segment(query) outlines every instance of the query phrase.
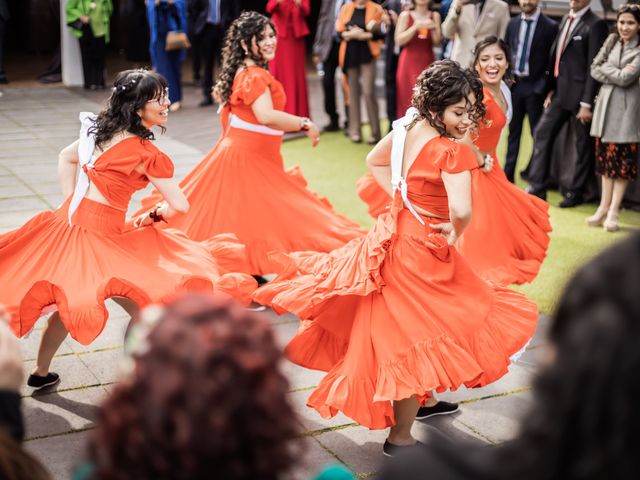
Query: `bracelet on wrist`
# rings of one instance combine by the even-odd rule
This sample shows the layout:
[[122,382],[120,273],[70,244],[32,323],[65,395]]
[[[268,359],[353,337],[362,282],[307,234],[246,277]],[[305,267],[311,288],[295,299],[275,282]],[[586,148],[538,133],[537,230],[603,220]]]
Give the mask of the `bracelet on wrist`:
[[300,131],[307,131],[309,130],[311,125],[311,121],[309,118],[305,117],[302,117],[300,121]]
[[164,217],[159,212],[160,208],[159,206],[149,212],[149,216],[153,221],[154,223],[159,222],[163,222],[168,223]]

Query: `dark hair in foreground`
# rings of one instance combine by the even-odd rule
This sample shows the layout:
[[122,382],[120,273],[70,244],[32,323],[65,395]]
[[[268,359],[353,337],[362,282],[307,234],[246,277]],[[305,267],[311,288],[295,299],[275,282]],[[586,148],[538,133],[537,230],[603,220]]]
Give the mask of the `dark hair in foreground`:
[[474,70],[479,63],[482,52],[488,47],[494,45],[498,46],[504,53],[507,63],[507,68],[502,80],[510,86],[514,83],[513,68],[512,70],[510,49],[507,43],[502,39],[495,36],[488,36],[476,44],[473,51],[474,57],[471,66]]
[[[268,67],[266,60],[260,56],[255,56],[251,49],[253,39],[257,42],[261,41],[264,37],[264,32],[266,28],[270,26],[275,33],[275,27],[269,18],[255,11],[245,11],[232,23],[226,35],[222,52],[222,66],[221,73],[215,87],[222,101],[226,102],[231,94],[232,87],[237,71],[243,64],[246,57],[250,58],[258,65],[264,68]],[[248,49],[246,55],[241,41],[244,41]]]
[[640,284],[640,234],[637,233],[608,249],[578,271],[565,289],[552,323],[549,337],[557,353],[554,362],[542,372],[535,385],[533,408],[523,423],[520,436],[502,449],[502,462],[511,467],[505,478],[512,472],[520,480],[584,480],[637,478],[640,471],[640,410],[637,405],[640,394],[640,296],[637,289]]
[[43,466],[34,458],[29,454],[11,437],[4,432],[0,430],[0,479],[5,480],[51,480],[50,476]]
[[168,305],[148,337],[148,349],[136,357],[134,377],[118,385],[102,407],[97,428],[90,445],[90,460],[96,467],[92,480],[207,480],[213,478],[233,480],[278,479],[293,466],[300,453],[297,437],[300,433],[295,413],[287,398],[289,383],[278,367],[283,355],[275,343],[269,320],[246,311],[232,301],[191,294]]
[[[446,134],[445,126],[442,120],[446,108],[457,103],[462,100],[466,100],[470,109],[470,116],[476,124],[484,117],[485,108],[482,102],[483,98],[482,85],[475,70],[462,68],[457,62],[450,60],[441,60],[435,62],[421,73],[416,82],[412,99],[412,106],[418,110],[420,118],[424,119],[442,135]],[[468,99],[473,93],[475,101],[472,105]]]
[[106,143],[117,133],[121,131],[127,131],[145,140],[154,140],[154,134],[141,123],[141,118],[136,112],[143,108],[148,101],[161,97],[168,85],[166,79],[158,73],[143,69],[134,69],[120,72],[114,81],[113,90],[106,107],[98,114],[95,124],[90,128],[90,132],[96,135],[96,144],[99,148]]

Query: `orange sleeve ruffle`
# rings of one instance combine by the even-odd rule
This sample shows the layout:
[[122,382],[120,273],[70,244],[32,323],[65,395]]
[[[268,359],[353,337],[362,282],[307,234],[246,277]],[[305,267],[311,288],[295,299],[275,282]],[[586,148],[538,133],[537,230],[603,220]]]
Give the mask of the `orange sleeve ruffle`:
[[143,154],[143,167],[147,176],[158,178],[169,178],[173,177],[174,171],[174,165],[171,159],[166,154],[156,149],[153,151],[148,151]]
[[448,141],[450,143],[449,147],[444,149],[435,161],[435,166],[441,170],[450,173],[457,173],[468,170],[471,170],[478,167],[478,165],[475,154],[469,146],[464,144],[458,144]]
[[233,91],[230,99],[230,103],[235,104],[241,104],[250,105],[268,89],[270,84],[271,79],[269,73],[265,70],[261,68],[250,68],[241,73],[242,76]]

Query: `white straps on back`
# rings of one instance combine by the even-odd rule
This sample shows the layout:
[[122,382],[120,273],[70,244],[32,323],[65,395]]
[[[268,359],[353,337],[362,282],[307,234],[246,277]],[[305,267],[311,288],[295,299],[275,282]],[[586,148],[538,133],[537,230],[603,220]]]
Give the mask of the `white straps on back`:
[[409,200],[406,180],[403,176],[403,161],[405,144],[407,132],[407,128],[418,114],[417,109],[412,107],[407,110],[405,116],[393,122],[392,146],[391,153],[391,180],[393,191],[399,190],[404,204],[406,207],[423,226],[425,222],[412,205]]
[[232,127],[245,130],[268,135],[277,136],[281,136],[285,133],[281,130],[273,129],[264,125],[259,124],[255,124],[246,121],[233,114],[229,114],[229,125]]
[[78,174],[76,185],[68,210],[68,216],[69,224],[72,224],[71,219],[73,214],[77,209],[88,190],[89,186],[89,177],[82,167],[93,168],[94,159],[93,154],[95,147],[95,134],[89,134],[89,128],[95,123],[96,115],[90,112],[81,112],[79,116],[81,124],[80,131],[78,152],[79,160],[78,164],[80,168]]

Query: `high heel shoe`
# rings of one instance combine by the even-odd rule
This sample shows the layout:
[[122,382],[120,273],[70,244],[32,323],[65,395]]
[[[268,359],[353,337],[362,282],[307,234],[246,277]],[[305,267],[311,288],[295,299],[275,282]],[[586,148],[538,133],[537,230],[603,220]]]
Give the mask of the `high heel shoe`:
[[595,213],[595,214],[587,218],[586,219],[586,223],[590,226],[594,227],[598,227],[602,226],[606,216],[607,216],[608,209],[602,209],[600,206]]
[[613,214],[609,213],[603,225],[604,226],[604,230],[608,232],[615,232],[619,230],[618,219],[618,214]]

